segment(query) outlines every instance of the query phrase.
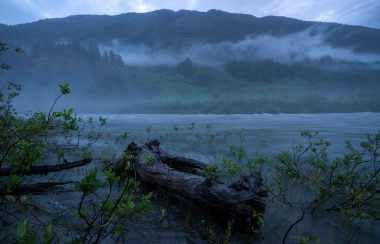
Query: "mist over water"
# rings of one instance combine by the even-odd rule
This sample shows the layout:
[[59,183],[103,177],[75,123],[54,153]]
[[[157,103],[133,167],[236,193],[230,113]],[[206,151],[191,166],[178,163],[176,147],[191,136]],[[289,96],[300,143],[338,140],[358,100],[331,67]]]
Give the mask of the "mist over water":
[[[337,157],[344,149],[344,142],[351,139],[356,146],[360,141],[365,140],[368,133],[373,134],[379,130],[380,118],[380,113],[332,113],[330,114],[261,114],[251,115],[237,114],[233,115],[223,114],[214,115],[202,114],[177,115],[153,114],[132,114],[128,115],[116,114],[102,115],[108,118],[109,122],[105,132],[117,135],[127,131],[139,138],[144,142],[147,136],[147,128],[151,129],[150,139],[159,138],[166,133],[172,133],[175,126],[177,127],[184,133],[193,121],[195,125],[195,133],[199,133],[203,135],[207,135],[207,126],[210,125],[213,132],[222,134],[229,131],[235,136],[232,140],[224,140],[218,141],[218,147],[227,149],[229,145],[239,143],[237,136],[242,129],[244,136],[248,152],[252,156],[276,155],[279,151],[286,150],[291,150],[292,142],[302,140],[298,133],[303,130],[318,131],[322,137],[331,142],[330,152]],[[188,143],[184,143],[175,147],[175,153],[189,153],[194,149],[189,147]],[[93,117],[98,117],[98,114],[91,114],[87,115],[80,115],[84,118]],[[168,142],[166,146],[170,150],[174,149],[169,145],[176,142]],[[211,152],[205,149],[205,156]],[[195,138],[187,138],[188,142]],[[165,147],[165,140],[162,145]]]

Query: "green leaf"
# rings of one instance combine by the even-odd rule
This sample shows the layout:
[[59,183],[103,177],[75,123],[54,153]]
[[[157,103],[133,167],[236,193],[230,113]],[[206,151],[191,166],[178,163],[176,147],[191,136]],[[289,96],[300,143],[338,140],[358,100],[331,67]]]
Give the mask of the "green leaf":
[[104,171],[105,177],[106,175],[107,182],[111,184],[116,183],[119,179],[118,175],[117,177],[115,173],[115,172],[112,171],[112,169],[108,169]]
[[63,95],[69,94],[70,93],[70,89],[69,84],[65,83],[63,84],[61,84],[59,85],[60,91]]
[[216,162],[211,162],[211,163],[204,166],[203,169],[204,172],[207,177],[214,178],[218,177],[220,172],[218,171],[220,171],[218,166]]
[[23,221],[20,221],[17,225],[16,229],[17,235],[20,239],[24,239],[26,236],[28,228],[28,224],[26,220],[21,220]]
[[7,187],[7,191],[10,192],[22,182],[22,177],[18,175],[12,175],[8,178]]
[[97,188],[101,185],[101,181],[96,178],[97,176],[98,169],[97,168],[93,168],[87,176],[79,182],[80,183],[76,185],[77,190],[79,190],[86,194],[91,194],[95,192]]
[[148,153],[144,153],[143,158],[143,164],[147,166],[150,165],[150,164],[154,158],[154,156],[152,154]]
[[48,224],[45,229],[44,236],[43,244],[44,242],[44,244],[48,244],[53,243],[54,237],[53,232],[53,228],[52,224]]

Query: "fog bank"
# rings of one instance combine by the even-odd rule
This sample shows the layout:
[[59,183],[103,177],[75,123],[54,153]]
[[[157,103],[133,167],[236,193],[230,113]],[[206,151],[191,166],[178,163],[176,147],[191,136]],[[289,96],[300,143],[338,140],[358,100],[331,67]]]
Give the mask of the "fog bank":
[[132,45],[114,40],[109,44],[102,44],[98,46],[102,52],[111,50],[123,58],[124,63],[131,65],[167,65],[171,66],[179,63],[188,57],[196,63],[211,66],[222,66],[227,62],[232,60],[245,61],[273,60],[277,62],[290,64],[303,62],[307,59],[313,61],[317,61],[327,57],[333,60],[343,62],[357,62],[367,64],[380,63],[380,56],[376,54],[364,53],[359,53],[354,51],[354,47],[348,48],[334,47],[326,41],[329,34],[321,30],[316,30],[316,28],[310,28],[304,31],[284,36],[262,35],[248,36],[244,39],[236,42],[204,43],[195,44],[183,47],[178,50],[170,48],[153,47],[145,45]]

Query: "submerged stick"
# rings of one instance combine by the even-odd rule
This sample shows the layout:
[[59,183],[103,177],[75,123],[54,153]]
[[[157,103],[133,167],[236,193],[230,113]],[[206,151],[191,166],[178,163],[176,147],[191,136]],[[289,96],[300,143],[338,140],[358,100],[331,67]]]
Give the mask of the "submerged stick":
[[57,186],[75,183],[72,181],[69,181],[65,182],[45,182],[33,184],[23,185],[21,185],[13,189],[9,192],[2,190],[0,190],[0,196],[9,195],[23,195],[33,193],[38,193],[50,191],[55,189],[56,185]]

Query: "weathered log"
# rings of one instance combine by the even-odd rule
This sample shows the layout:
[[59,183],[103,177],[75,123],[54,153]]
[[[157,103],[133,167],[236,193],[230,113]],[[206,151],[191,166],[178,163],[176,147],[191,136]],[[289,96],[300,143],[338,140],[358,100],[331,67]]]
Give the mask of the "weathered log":
[[[128,147],[126,152],[134,156],[133,167],[138,177],[144,182],[164,189],[169,192],[182,196],[198,204],[203,208],[214,210],[219,213],[223,213],[232,217],[246,220],[249,222],[254,213],[263,213],[265,210],[265,202],[267,194],[262,188],[262,179],[260,173],[256,173],[242,177],[241,181],[232,185],[228,185],[214,181],[204,176],[202,168],[207,164],[198,161],[169,155],[159,148],[159,140],[154,140],[142,145],[138,145],[132,142]],[[125,169],[124,165],[119,165],[114,169]],[[120,170],[118,173],[123,174]]]
[[[69,169],[86,165],[90,163],[92,159],[83,159],[77,161],[71,162],[67,162],[63,164],[50,165],[36,166],[31,167],[30,169],[21,173],[24,175],[30,176],[31,175],[45,175],[52,172],[57,172]],[[0,170],[0,176],[8,176],[11,174],[12,170],[11,168],[4,168]]]
[[160,149],[160,154],[159,156],[162,162],[163,163],[174,169],[184,172],[191,173],[196,175],[205,176],[203,172],[203,168],[205,165],[204,163],[197,161],[193,159],[190,159],[179,156],[175,156],[167,154],[161,150]]
[[18,186],[11,191],[9,192],[5,191],[2,189],[0,189],[0,196],[9,195],[24,195],[32,193],[40,193],[55,190],[57,186],[59,186],[74,183],[73,181],[69,181],[65,182],[45,182],[33,184],[23,185]]

